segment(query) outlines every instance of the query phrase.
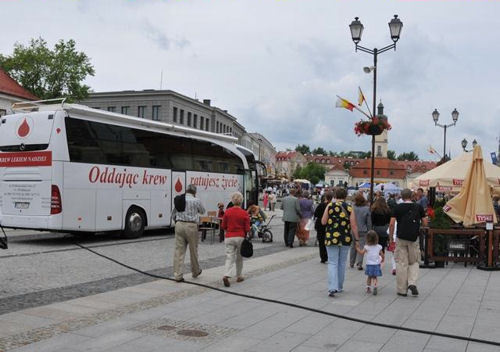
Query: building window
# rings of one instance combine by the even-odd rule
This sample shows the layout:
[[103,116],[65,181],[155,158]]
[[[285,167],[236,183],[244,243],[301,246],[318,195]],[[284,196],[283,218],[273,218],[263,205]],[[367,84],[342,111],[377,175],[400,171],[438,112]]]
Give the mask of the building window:
[[159,121],[159,116],[160,106],[158,105],[154,105],[152,108],[152,120]]
[[204,117],[202,116],[200,116],[200,129],[203,130],[204,130]]
[[377,170],[377,175],[380,175],[380,170]]
[[368,171],[367,170],[363,170],[363,174],[366,174],[364,175],[368,174]]
[[146,106],[138,106],[138,111],[137,116],[141,118],[144,118],[145,116]]
[[177,107],[173,107],[173,122],[176,123],[177,123],[177,114],[178,110]]
[[218,133],[219,133],[219,123],[220,122],[216,121],[216,127],[215,132]]
[[208,131],[209,131],[210,127],[208,126],[210,126],[210,122],[208,118],[207,118],[205,126],[205,130]]
[[109,106],[107,109],[107,111],[112,112],[116,112],[116,107],[114,106]]
[[184,110],[181,109],[180,112],[180,118],[179,122],[180,124],[184,124]]
[[381,146],[377,146],[377,156],[382,156],[382,153]]
[[98,107],[93,107],[93,109],[97,109],[100,110],[102,108]]
[[193,113],[189,112],[187,114],[187,124],[190,128],[191,126],[191,120],[192,114]]
[[198,117],[197,114],[194,114],[193,117],[193,127],[196,128],[197,128]]
[[129,106],[122,106],[121,109],[121,113],[125,115],[128,115],[129,110]]

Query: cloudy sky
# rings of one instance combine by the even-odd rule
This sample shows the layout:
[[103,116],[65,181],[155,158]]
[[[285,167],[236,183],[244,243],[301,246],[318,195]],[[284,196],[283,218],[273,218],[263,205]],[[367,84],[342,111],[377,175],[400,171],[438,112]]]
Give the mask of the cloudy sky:
[[431,144],[441,154],[443,149],[443,129],[435,127],[431,115],[435,107],[441,112],[440,123],[452,123],[451,112],[456,107],[460,114],[457,126],[448,129],[447,148],[455,157],[461,151],[460,142],[464,137],[471,141],[476,137],[485,152],[497,151],[500,132],[500,40],[500,1],[472,0],[424,1],[366,0],[90,0],[1,0],[0,5],[2,17],[1,53],[10,55],[15,42],[27,44],[31,38],[42,36],[51,46],[59,39],[75,39],[79,50],[89,55],[97,73],[86,82],[96,91],[158,89],[163,70],[163,86],[191,97],[212,99],[213,104],[232,113],[248,130],[262,133],[280,150],[301,143],[332,150],[370,150],[370,137],[355,137],[352,126],[362,115],[334,107],[336,94],[356,102],[358,85],[362,88],[370,103],[372,99],[372,75],[365,74],[361,68],[373,64],[373,56],[360,52],[355,53],[348,26],[355,16],[359,16],[365,28],[361,45],[372,48],[391,44],[387,22],[397,13],[405,25],[396,50],[379,55],[377,100],[381,99],[393,128],[389,136],[389,148],[397,152],[416,151],[422,159],[436,159],[426,151]]

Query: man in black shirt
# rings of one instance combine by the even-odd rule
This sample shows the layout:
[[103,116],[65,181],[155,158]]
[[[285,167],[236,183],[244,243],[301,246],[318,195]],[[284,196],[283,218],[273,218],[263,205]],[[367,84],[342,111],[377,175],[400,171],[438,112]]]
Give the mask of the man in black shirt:
[[396,205],[392,212],[389,230],[389,243],[393,242],[395,226],[397,220],[397,238],[395,254],[396,268],[397,294],[401,296],[407,296],[407,291],[410,290],[413,296],[417,296],[418,292],[416,282],[418,278],[420,250],[418,240],[420,225],[427,226],[426,214],[422,206],[411,201],[412,191],[408,189],[404,189],[401,193],[403,203]]

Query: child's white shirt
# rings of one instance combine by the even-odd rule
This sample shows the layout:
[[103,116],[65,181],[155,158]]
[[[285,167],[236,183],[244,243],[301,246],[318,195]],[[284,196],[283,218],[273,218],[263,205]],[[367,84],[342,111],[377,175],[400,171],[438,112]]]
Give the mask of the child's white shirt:
[[382,246],[379,244],[375,245],[365,245],[364,248],[366,251],[366,265],[376,265],[381,263],[380,251],[382,250]]

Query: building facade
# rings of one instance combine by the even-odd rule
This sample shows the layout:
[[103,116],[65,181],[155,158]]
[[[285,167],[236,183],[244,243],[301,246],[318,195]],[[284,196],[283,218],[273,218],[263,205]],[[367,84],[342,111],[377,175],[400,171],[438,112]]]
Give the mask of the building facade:
[[32,101],[38,100],[38,98],[22,87],[3,70],[0,67],[0,116],[12,113],[11,107],[13,103],[29,100]]
[[237,138],[241,142],[242,138],[246,132],[244,127],[227,111],[211,105],[211,101],[207,98],[202,102],[196,99],[191,98],[170,90],[161,90],[148,89],[140,91],[126,91],[104,92],[91,93],[88,98],[79,102],[90,107],[142,118],[170,123],[207,131],[231,135]]
[[251,150],[259,161],[262,161],[266,166],[267,173],[269,177],[276,177],[276,155],[277,153],[275,148],[270,141],[261,134],[255,132],[245,134],[241,139],[241,145]]
[[276,169],[277,177],[281,177],[291,179],[295,170],[300,166],[301,167],[305,166],[308,162],[302,153],[295,151],[285,151],[283,152],[278,152],[276,155]]

